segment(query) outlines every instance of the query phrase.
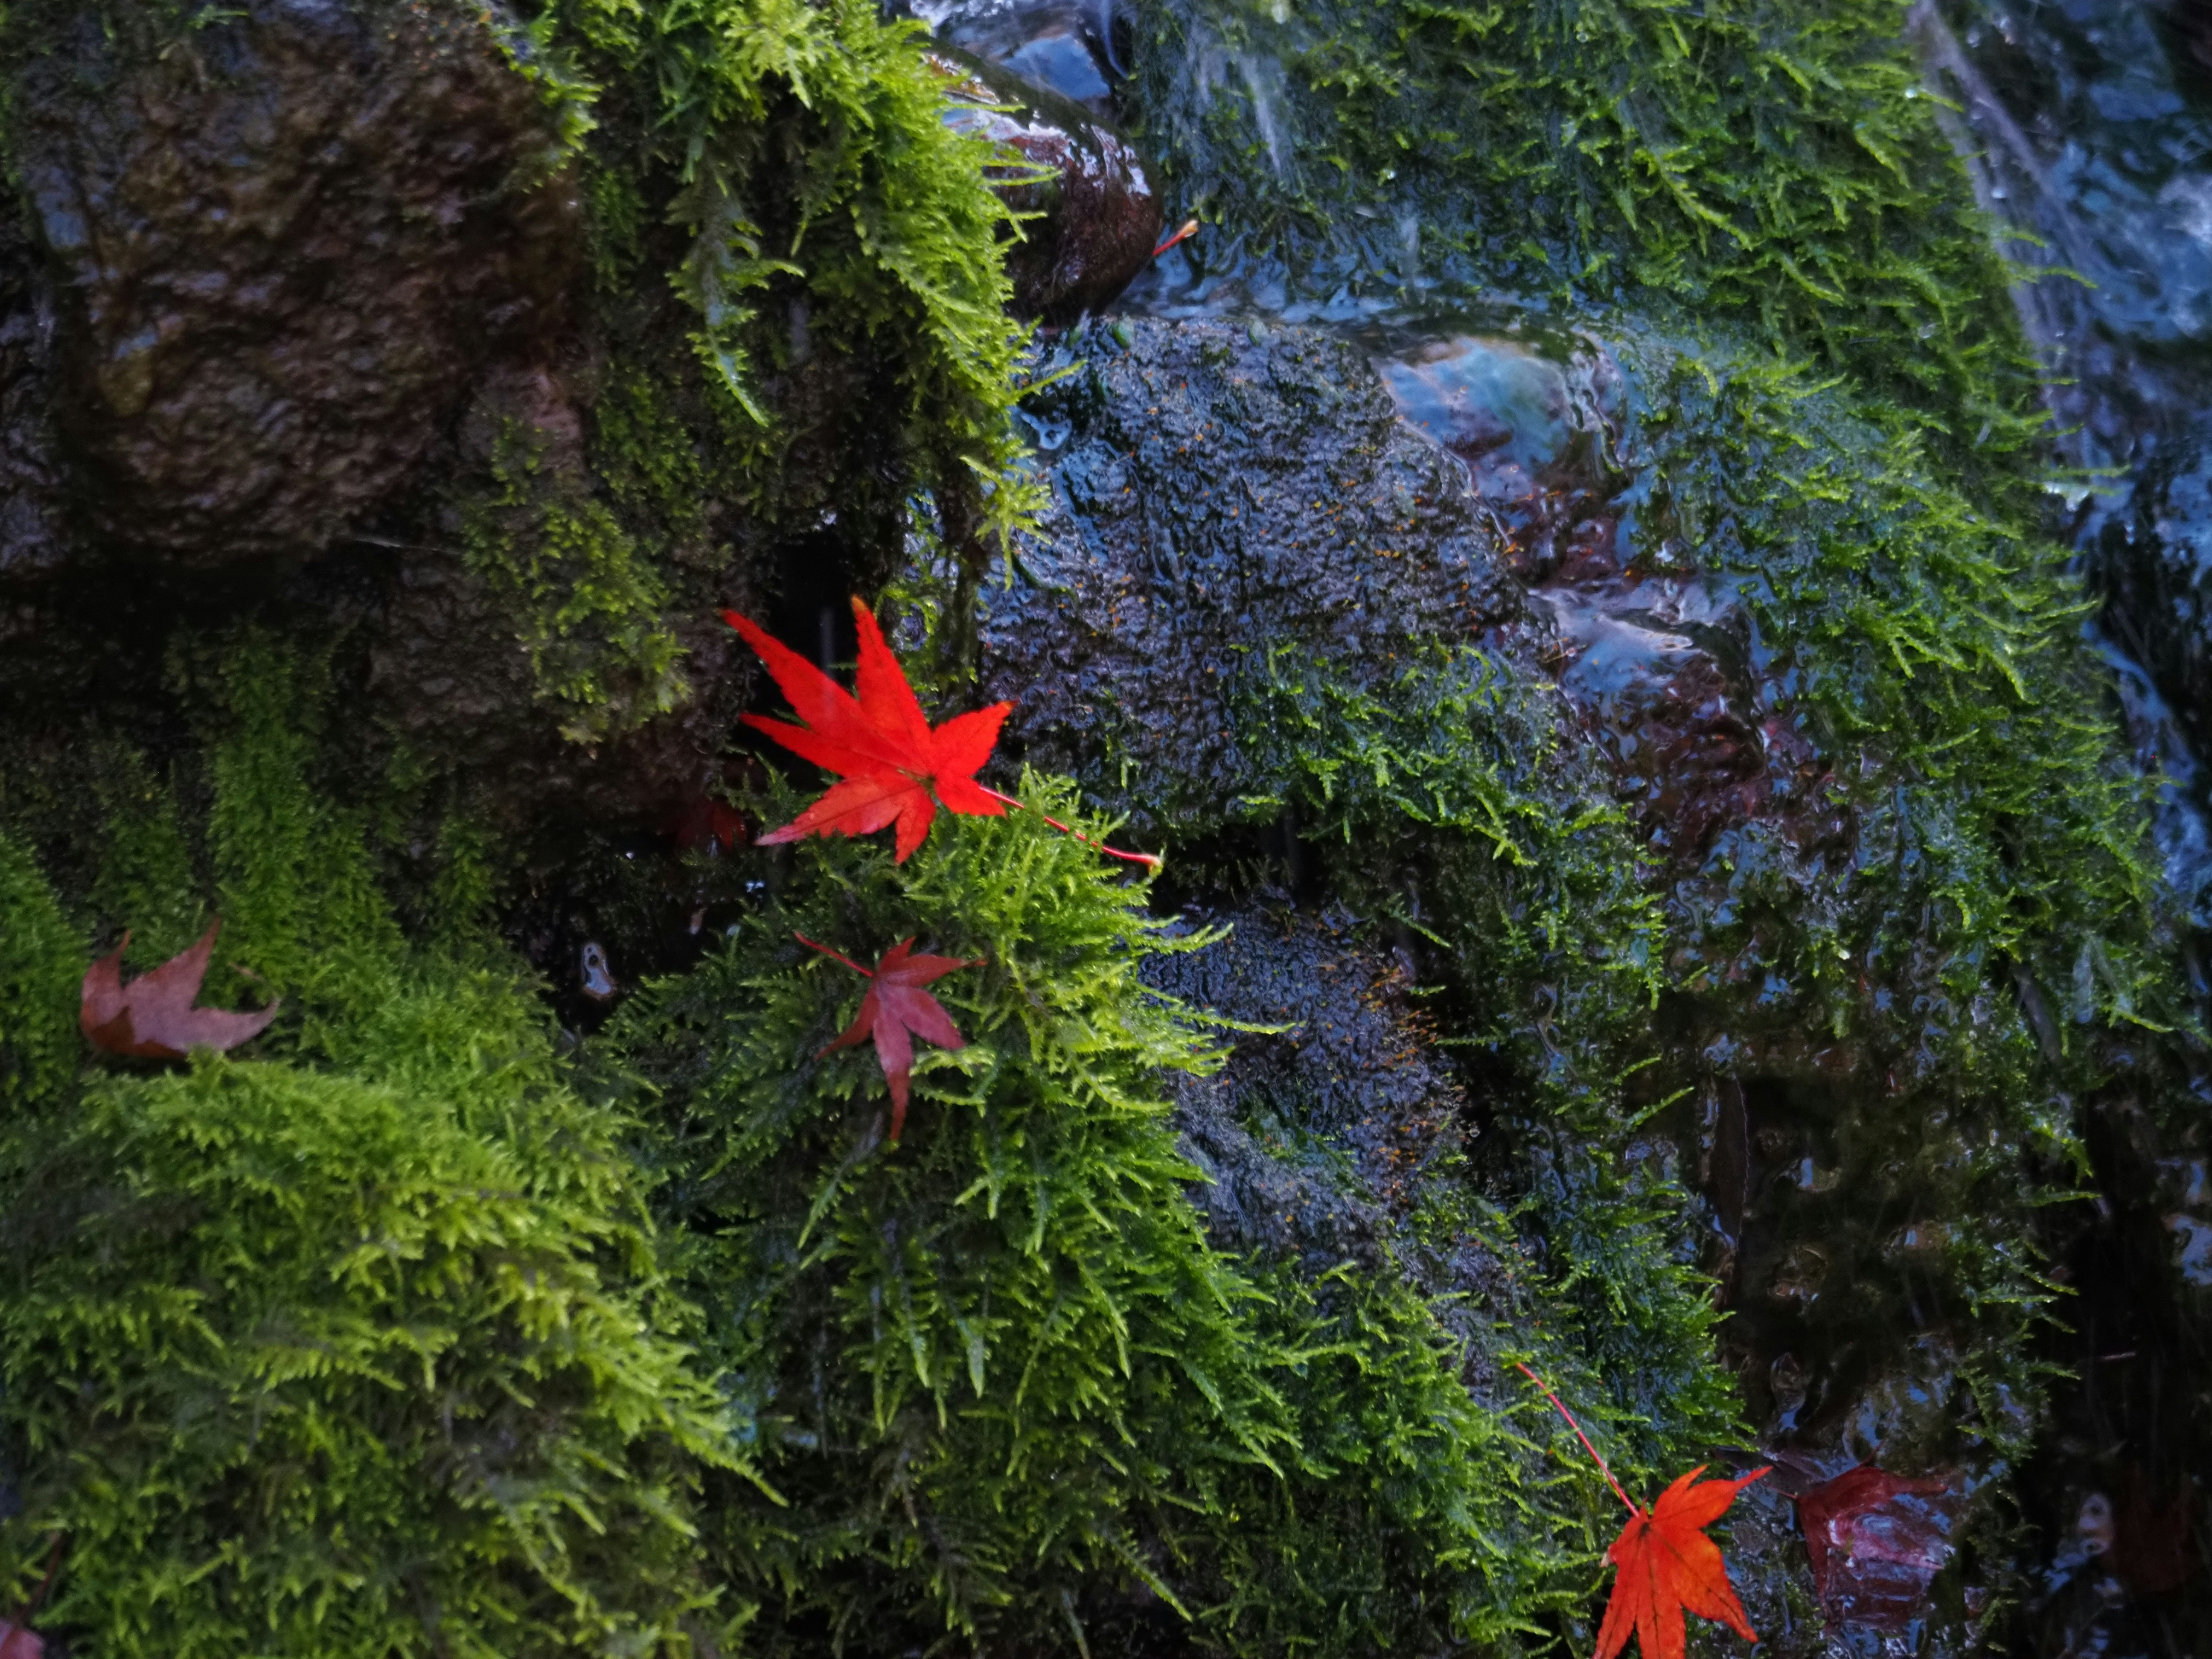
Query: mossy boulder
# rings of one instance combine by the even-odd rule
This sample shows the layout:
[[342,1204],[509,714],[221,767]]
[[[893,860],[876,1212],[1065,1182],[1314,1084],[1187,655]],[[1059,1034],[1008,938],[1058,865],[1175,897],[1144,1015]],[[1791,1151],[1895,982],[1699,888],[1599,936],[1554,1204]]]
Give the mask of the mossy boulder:
[[[299,676],[266,646],[234,658],[227,735],[208,758],[208,815],[189,837],[170,790],[146,786],[116,812],[92,887],[65,905],[13,838],[0,842],[10,923],[0,944],[11,1016],[0,1042],[8,1113],[1,1129],[0,1448],[11,1499],[0,1528],[0,1574],[17,1607],[40,1598],[40,1627],[92,1653],[553,1653],[676,1650],[739,1617],[702,1573],[693,1510],[701,1471],[745,1467],[710,1375],[694,1361],[695,1317],[671,1285],[624,1121],[574,1094],[518,967],[477,929],[465,865],[446,887],[445,946],[404,942],[356,819],[313,794]],[[161,959],[216,904],[228,925],[205,996],[234,995],[247,969],[285,1004],[252,1059],[202,1053],[181,1068],[91,1056],[71,1037],[88,933],[135,927],[139,968]]]
[[313,641],[356,690],[365,796],[391,764],[449,781],[466,774],[488,819],[542,854],[582,818],[649,826],[699,800],[750,677],[708,621],[721,605],[761,610],[821,572],[839,590],[877,582],[896,558],[911,494],[933,489],[949,533],[971,552],[1024,497],[1006,421],[1019,341],[999,242],[1012,227],[988,173],[1003,151],[944,125],[945,83],[911,37],[863,6],[783,12],[747,3],[645,20],[623,7],[270,3],[15,8],[0,35],[10,165],[24,188],[22,232],[0,235],[0,465],[14,488],[4,526],[9,696],[46,739],[88,707],[158,706],[167,638],[179,617],[217,632],[252,618]]

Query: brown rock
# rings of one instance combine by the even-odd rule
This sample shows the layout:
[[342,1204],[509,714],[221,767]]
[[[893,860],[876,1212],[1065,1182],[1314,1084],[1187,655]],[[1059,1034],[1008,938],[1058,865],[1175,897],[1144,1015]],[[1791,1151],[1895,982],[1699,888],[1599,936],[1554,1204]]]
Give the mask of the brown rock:
[[59,287],[58,418],[89,528],[118,543],[197,566],[320,549],[407,479],[487,361],[509,343],[559,328],[580,238],[580,213],[540,94],[506,59],[489,9],[457,4],[359,7],[324,0],[246,0],[239,14],[191,28],[144,15],[110,33],[87,11],[18,74],[11,115],[16,158]]
[[1087,110],[1065,97],[1030,85],[1002,69],[981,64],[955,65],[940,58],[955,80],[951,122],[1008,146],[1048,176],[1040,180],[1008,180],[1000,192],[1017,214],[1025,216],[1019,242],[1007,255],[1018,310],[1049,322],[1065,321],[1105,307],[1145,268],[1160,236],[1164,210],[1133,147]]

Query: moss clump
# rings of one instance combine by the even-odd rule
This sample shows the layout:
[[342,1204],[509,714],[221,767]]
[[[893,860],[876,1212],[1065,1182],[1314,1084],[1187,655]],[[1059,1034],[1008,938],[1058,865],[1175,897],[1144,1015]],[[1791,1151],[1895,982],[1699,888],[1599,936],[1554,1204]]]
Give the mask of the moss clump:
[[[763,1605],[755,1637],[767,1652],[793,1650],[825,1629],[884,1650],[939,1636],[1026,1652],[1182,1638],[1219,1652],[1346,1654],[1457,1641],[1506,1641],[1581,1592],[1595,1480],[1555,1486],[1539,1465],[1549,1434],[1469,1395],[1465,1349],[1397,1268],[1250,1269],[1211,1249],[1182,1189],[1197,1174],[1178,1154],[1156,1078],[1215,1063],[1200,1027],[1137,977],[1148,954],[1203,948],[1203,935],[1172,942],[1143,912],[1144,891],[1038,817],[1076,812],[1069,790],[1028,778],[1030,811],[996,820],[944,818],[903,870],[876,843],[805,843],[769,904],[698,969],[648,988],[601,1039],[608,1079],[648,1082],[665,1127],[670,1218],[689,1241],[684,1283],[703,1304],[763,1478],[788,1504],[733,1486],[711,1499],[716,1561]],[[793,939],[795,932],[867,955],[898,937],[985,961],[934,986],[969,1042],[961,1052],[922,1051],[903,1143],[886,1145],[884,1086],[869,1053],[814,1058],[850,1017],[860,981]]]
[[[1672,550],[1735,581],[1770,651],[1778,698],[1805,725],[1827,769],[1816,805],[1848,808],[1857,819],[1860,853],[1826,895],[1843,905],[1806,905],[1793,891],[1758,890],[1778,860],[1738,843],[1703,873],[1733,901],[1698,900],[1699,922],[1673,967],[1687,988],[1776,972],[1817,1005],[1835,1032],[1899,1024],[1913,981],[1941,1000],[1911,1037],[1913,1074],[1971,1076],[1999,1046],[1971,1012],[1994,981],[2018,1040],[2040,1042],[2078,1081],[2091,1022],[2172,1021],[2179,1014],[2152,917],[2156,880],[2146,837],[2148,788],[2117,742],[2102,669],[2078,631],[2089,606],[2059,550],[2021,522],[2011,501],[1978,500],[1929,454],[1923,435],[1789,361],[1710,345],[1691,353],[1656,347],[1631,354],[1630,370],[1650,392],[1638,442],[1647,447],[1650,481],[1638,533],[1654,552]],[[1898,995],[1869,1006],[1862,982],[1892,984]]]
[[[37,1084],[32,1115],[20,1091],[0,1142],[0,1446],[19,1502],[0,1525],[0,1583],[22,1606],[65,1539],[67,1566],[40,1613],[41,1628],[92,1654],[526,1654],[681,1651],[732,1617],[701,1573],[690,1508],[699,1468],[740,1468],[720,1403],[681,1341],[690,1316],[668,1290],[621,1120],[568,1091],[529,988],[489,951],[445,957],[405,946],[380,900],[359,829],[308,787],[312,741],[295,724],[301,681],[276,652],[250,645],[230,659],[228,730],[212,757],[209,848],[230,957],[288,995],[288,1011],[252,1060],[203,1055],[183,1071],[80,1063],[55,1042],[72,1015],[81,939],[21,854],[6,853],[11,903],[42,925],[0,934],[0,981],[27,994],[6,1039],[11,1076]],[[153,868],[177,818],[157,797],[109,849],[110,871]]]
[[[1097,872],[1096,857],[1024,815],[992,824],[943,819],[902,875],[874,844],[808,847],[775,905],[741,924],[726,950],[687,976],[654,988],[617,1022],[609,1050],[663,1089],[674,1135],[676,1216],[694,1240],[688,1267],[770,1480],[790,1506],[735,1491],[716,1503],[717,1546],[728,1571],[770,1601],[767,1627],[787,1632],[811,1617],[889,1647],[895,1630],[1055,1645],[1094,1608],[1099,1583],[1172,1595],[1149,1536],[1183,1506],[1203,1511],[1224,1469],[1278,1465],[1289,1427],[1249,1315],[1257,1293],[1235,1266],[1211,1253],[1179,1188],[1194,1172],[1178,1157],[1149,1072],[1203,1062],[1198,1039],[1136,982],[1135,954],[1156,945],[1133,900]],[[811,1060],[852,1015],[859,977],[793,942],[793,930],[872,956],[891,939],[921,934],[925,948],[988,959],[933,988],[971,1042],[957,1054],[922,1050],[904,1144],[885,1146],[883,1088],[872,1052]]]
[[562,737],[577,743],[596,743],[672,709],[690,694],[680,665],[683,649],[665,617],[672,599],[662,569],[610,504],[596,497],[582,469],[546,466],[542,433],[510,422],[496,439],[488,487],[465,498],[461,516],[466,562],[514,621],[538,697],[559,711]]
[[1577,0],[1542,6],[1352,0],[1261,9],[1155,0],[1145,8],[1138,81],[1146,133],[1192,207],[1224,222],[1245,252],[1287,261],[1295,283],[1321,296],[1346,279],[1385,289],[1425,273],[1468,286],[1735,315],[1802,350],[1816,350],[1941,422],[1962,442],[2020,441],[2030,377],[2019,357],[2002,270],[1905,44],[1905,0],[1850,0],[1814,6],[1788,0]]
[[[672,279],[692,318],[683,334],[715,409],[714,439],[728,445],[737,465],[723,483],[766,520],[803,529],[825,507],[893,535],[908,488],[933,489],[957,541],[1016,523],[1030,501],[1009,417],[1024,331],[1005,313],[1011,292],[999,249],[1008,212],[985,179],[996,151],[942,122],[943,82],[915,49],[915,25],[886,23],[861,1],[729,0],[649,14],[611,0],[565,0],[545,9],[529,31],[529,50],[556,100],[588,108],[594,128],[583,146],[602,289],[611,296],[651,282],[653,265],[674,252]],[[836,477],[811,477],[805,459],[825,443],[849,464]]]
[[80,1047],[75,1015],[77,991],[88,961],[82,941],[70,924],[35,864],[16,842],[0,833],[0,1105],[13,1120],[66,1096],[77,1071]]
[[[186,1073],[94,1085],[59,1137],[25,1160],[8,1200],[0,1333],[9,1455],[21,1507],[0,1529],[0,1566],[19,1605],[41,1579],[52,1540],[68,1540],[68,1571],[41,1621],[105,1654],[520,1654],[678,1649],[683,1620],[712,1613],[684,1516],[692,1461],[727,1462],[715,1402],[655,1316],[652,1251],[626,1170],[600,1126],[525,1098],[458,1100],[426,1083],[212,1060]],[[515,1133],[483,1133],[464,1118],[500,1105],[516,1114]]]
[[[1712,1366],[1710,1284],[1690,1268],[1689,1218],[1680,1185],[1636,1143],[1643,1116],[1624,1109],[1626,1080],[1650,1062],[1651,1016],[1665,977],[1667,923],[1621,812],[1593,769],[1574,759],[1556,707],[1509,665],[1472,647],[1422,647],[1391,677],[1362,690],[1322,660],[1273,658],[1233,695],[1239,748],[1281,792],[1332,888],[1376,927],[1401,926],[1423,942],[1440,1027],[1489,1091],[1484,1109],[1510,1125],[1524,1155],[1517,1169],[1491,1173],[1521,1204],[1516,1217],[1547,1291],[1545,1314],[1568,1344],[1553,1366],[1588,1365],[1580,1395],[1598,1417],[1604,1399],[1618,1414],[1623,1466],[1655,1471],[1727,1434],[1734,1410],[1729,1387]],[[1455,1228],[1477,1222],[1447,1182],[1430,1195]]]

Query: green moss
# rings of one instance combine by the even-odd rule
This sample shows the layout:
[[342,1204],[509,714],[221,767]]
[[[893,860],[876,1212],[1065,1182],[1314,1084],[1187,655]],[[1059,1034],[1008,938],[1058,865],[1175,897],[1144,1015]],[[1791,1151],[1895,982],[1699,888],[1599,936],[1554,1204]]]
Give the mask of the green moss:
[[[589,140],[587,198],[598,209],[595,243],[603,288],[635,287],[667,241],[647,229],[657,219],[683,232],[672,277],[692,318],[685,337],[738,466],[725,481],[767,518],[802,527],[825,505],[884,528],[893,524],[907,487],[933,488],[961,523],[963,539],[1017,523],[1032,498],[1009,418],[1024,330],[1005,314],[1010,292],[999,248],[1008,213],[985,180],[997,152],[943,123],[941,80],[922,63],[913,24],[886,24],[861,0],[817,6],[790,0],[729,0],[649,14],[612,0],[567,0],[544,11],[532,32],[539,56],[573,64],[556,96],[595,88],[599,129]],[[787,477],[819,427],[843,429],[854,413],[819,405],[857,395],[865,399],[866,458],[840,478]]]
[[15,841],[0,832],[0,1110],[10,1120],[64,1098],[77,1070],[80,1046],[76,1018],[80,984],[88,962],[82,938],[70,925],[34,863]]
[[41,1622],[102,1654],[502,1655],[678,1650],[681,1619],[708,1611],[684,1513],[687,1457],[725,1462],[714,1401],[652,1314],[652,1252],[604,1134],[497,1090],[536,1132],[506,1139],[470,1132],[454,1100],[423,1085],[212,1059],[185,1073],[94,1085],[62,1142],[43,1148],[9,1199],[0,1356],[21,1508],[0,1528],[0,1568],[19,1604],[43,1574],[52,1539],[69,1540],[69,1571]]
[[[1239,749],[1266,793],[1291,800],[1297,824],[1362,909],[1418,927],[1449,952],[1464,982],[1495,988],[1491,1002],[1503,1021],[1484,1040],[1521,1042],[1523,1060],[1570,1088],[1563,1045],[1588,1044],[1599,1053],[1648,1013],[1661,985],[1664,926],[1623,812],[1609,799],[1604,780],[1571,749],[1556,699],[1521,669],[1474,647],[1425,644],[1370,688],[1361,689],[1328,663],[1271,651],[1232,692]],[[1503,1013],[1542,983],[1552,988],[1547,1024],[1571,1036],[1546,1043],[1519,1017]]]
[[1539,1634],[1538,1616],[1571,1604],[1583,1586],[1566,1567],[1586,1540],[1572,1504],[1546,1501],[1524,1425],[1476,1402],[1462,1378],[1463,1346],[1440,1328],[1433,1310],[1389,1263],[1372,1275],[1346,1264],[1310,1283],[1282,1267],[1261,1276],[1267,1296],[1261,1325],[1288,1356],[1280,1385],[1294,1412],[1298,1442],[1287,1480],[1246,1476],[1223,1493],[1189,1568],[1204,1577],[1202,1629],[1208,1645],[1238,1653],[1346,1655],[1443,1650],[1461,1642],[1507,1650]]
[[562,736],[578,743],[601,742],[672,709],[690,694],[679,665],[684,652],[666,618],[672,603],[663,563],[596,495],[590,477],[573,468],[546,466],[544,434],[509,422],[497,437],[488,488],[467,498],[461,514],[466,560],[512,622],[528,657],[536,694],[558,713]]
[[200,896],[202,884],[191,848],[183,830],[172,792],[138,754],[119,744],[106,752],[95,783],[106,830],[88,898],[94,915],[117,922],[131,933],[125,966],[142,972],[182,951],[198,938],[210,919]]
[[[20,1606],[65,1535],[68,1567],[41,1612],[41,1626],[87,1654],[677,1653],[743,1616],[702,1576],[690,1510],[699,1468],[741,1469],[720,1400],[684,1346],[692,1316],[669,1291],[623,1120],[568,1091],[531,988],[487,941],[465,952],[422,951],[404,942],[376,886],[360,827],[313,787],[314,678],[263,641],[248,641],[227,659],[206,833],[230,959],[288,998],[287,1013],[247,1058],[202,1055],[183,1070],[106,1062],[67,1091],[80,1051],[59,1046],[81,955],[49,890],[8,842],[10,903],[40,927],[7,934],[15,979],[38,999],[9,1032],[10,1078],[33,1077],[48,1114],[0,1129],[0,1448],[21,1503],[0,1525],[0,1578]],[[118,830],[109,868],[143,872],[162,864],[177,819],[159,793]]]
[[[1204,1063],[1203,1046],[1135,981],[1136,955],[1159,945],[1132,891],[1107,878],[1094,855],[1024,814],[996,823],[943,818],[902,876],[874,843],[807,846],[776,904],[740,925],[730,945],[688,977],[653,988],[617,1023],[611,1049],[663,1088],[676,1135],[678,1218],[695,1241],[691,1271],[772,1480],[790,1507],[737,1492],[716,1508],[726,1568],[771,1601],[772,1627],[811,1616],[888,1646],[895,1631],[950,1630],[995,1643],[1060,1642],[1099,1580],[1167,1590],[1146,1536],[1234,1467],[1273,1466],[1286,1443],[1285,1418],[1249,1320],[1255,1292],[1237,1268],[1208,1250],[1180,1188],[1194,1173],[1176,1152],[1152,1068]],[[987,958],[934,988],[970,1041],[958,1054],[921,1049],[903,1144],[884,1143],[885,1096],[872,1051],[811,1058],[852,1017],[860,977],[793,942],[794,929],[870,959],[899,937],[921,935],[923,948]]]
[[[789,1503],[735,1488],[713,1500],[718,1561],[763,1607],[755,1639],[776,1653],[823,1629],[884,1649],[939,1635],[1025,1652],[1165,1638],[1170,1626],[1210,1651],[1344,1653],[1518,1639],[1586,1589],[1595,1477],[1545,1469],[1552,1433],[1520,1395],[1502,1411],[1472,1396],[1461,1374],[1470,1356],[1397,1267],[1338,1268],[1310,1283],[1279,1264],[1253,1273],[1209,1248],[1182,1189],[1196,1173],[1177,1153],[1156,1077],[1214,1064],[1202,1027],[1138,979],[1148,953],[1204,948],[1204,935],[1172,941],[1143,912],[1145,889],[1040,820],[1079,812],[1064,785],[1024,781],[1032,810],[994,821],[945,817],[902,871],[878,842],[802,843],[770,902],[697,970],[649,987],[602,1037],[599,1062],[611,1080],[647,1083],[665,1126],[670,1218],[690,1242],[684,1282],[702,1303],[766,1479]],[[796,943],[794,931],[867,958],[897,938],[983,960],[934,986],[969,1042],[957,1054],[922,1048],[903,1142],[887,1145],[884,1081],[866,1049],[818,1058],[863,991],[857,975]],[[1562,1372],[1585,1380],[1569,1344]]]
[[[2182,1018],[2153,916],[2156,880],[2147,836],[2148,787],[2119,744],[2104,671],[2079,631],[2089,606],[2061,550],[2021,523],[2007,503],[1978,501],[1929,457],[1921,434],[1790,362],[1709,345],[1693,352],[1642,351],[1630,360],[1650,400],[1639,439],[1650,448],[1650,486],[1638,513],[1645,545],[1679,549],[1736,584],[1756,622],[1779,690],[1832,769],[1809,805],[1854,810],[1861,851],[1832,893],[1855,907],[1848,916],[1757,888],[1765,860],[1748,846],[1707,872],[1735,902],[1705,908],[1672,967],[1686,987],[1774,971],[1809,996],[1838,1036],[1883,1024],[1861,984],[1932,980],[1948,1006],[1927,1024],[1915,1069],[1972,1075],[2002,1046],[1968,1012],[1986,987],[2025,974],[2040,988],[2028,1000],[2053,1012],[2040,1036],[2079,1081],[2088,1024]],[[2004,1029],[2024,1044],[2033,1035],[2014,1014]]]
[[1802,350],[1817,351],[1936,419],[1962,446],[2018,445],[2033,379],[2020,358],[2004,277],[1905,44],[1905,1],[1578,0],[1532,6],[1432,0],[1331,0],[1264,9],[1155,0],[1146,8],[1139,74],[1146,134],[1190,204],[1240,237],[1243,251],[1288,260],[1297,284],[1324,295],[1346,278],[1387,289],[1423,272],[1455,285],[1737,317]]

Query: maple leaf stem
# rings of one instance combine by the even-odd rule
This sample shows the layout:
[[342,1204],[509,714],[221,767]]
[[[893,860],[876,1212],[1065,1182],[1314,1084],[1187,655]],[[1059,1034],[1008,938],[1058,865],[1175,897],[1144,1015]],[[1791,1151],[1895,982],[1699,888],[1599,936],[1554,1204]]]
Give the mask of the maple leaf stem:
[[875,976],[872,971],[832,948],[813,940],[794,930],[793,937],[805,945],[842,963],[865,976],[872,978]]
[[1612,1488],[1633,1516],[1644,1513],[1625,1491],[1577,1421],[1556,1395],[1530,1367],[1522,1362],[1515,1362],[1516,1367],[1534,1384],[1571,1426]]
[[[1160,856],[1119,850],[1087,836],[1047,814],[1040,812],[1039,816],[1051,827],[1114,858],[1157,869],[1163,863]],[[1000,802],[1020,810],[1031,810],[1021,799],[986,786],[978,784],[982,792]]]

